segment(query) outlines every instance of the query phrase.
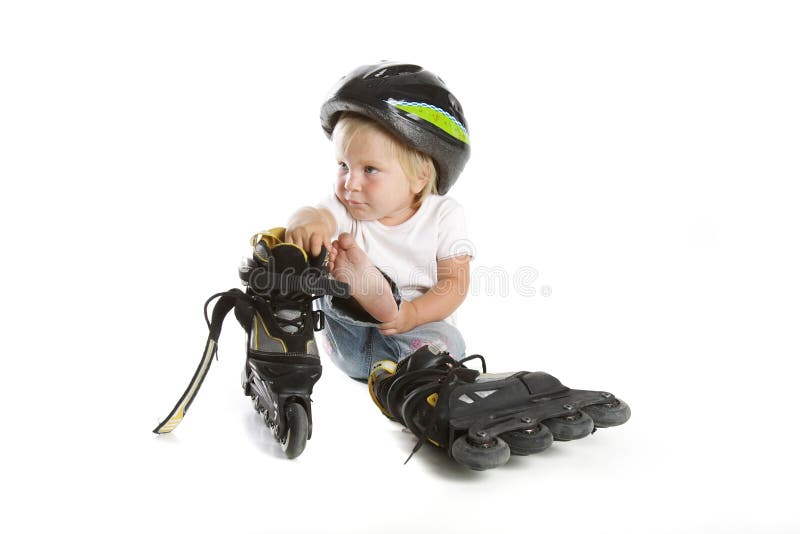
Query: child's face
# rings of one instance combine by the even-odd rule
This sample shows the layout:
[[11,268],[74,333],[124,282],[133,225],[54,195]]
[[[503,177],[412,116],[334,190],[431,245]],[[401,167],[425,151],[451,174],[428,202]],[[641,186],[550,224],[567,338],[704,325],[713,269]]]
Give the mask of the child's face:
[[352,217],[358,220],[376,220],[390,226],[399,224],[410,218],[414,212],[411,208],[416,194],[420,192],[425,184],[423,180],[409,178],[403,170],[398,160],[392,153],[389,140],[385,134],[371,129],[363,129],[355,134],[345,152],[337,154],[339,165],[336,186],[336,195],[345,206]]

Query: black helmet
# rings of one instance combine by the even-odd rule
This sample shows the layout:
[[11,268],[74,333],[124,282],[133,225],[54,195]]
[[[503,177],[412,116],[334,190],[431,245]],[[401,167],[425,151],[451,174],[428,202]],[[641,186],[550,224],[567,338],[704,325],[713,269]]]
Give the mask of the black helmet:
[[324,132],[330,138],[341,112],[352,112],[366,116],[381,124],[415,149],[433,158],[437,171],[437,191],[444,195],[456,181],[470,155],[469,136],[461,105],[439,77],[417,65],[383,62],[378,64],[361,66],[342,78],[336,86],[331,97],[322,105],[320,118]]

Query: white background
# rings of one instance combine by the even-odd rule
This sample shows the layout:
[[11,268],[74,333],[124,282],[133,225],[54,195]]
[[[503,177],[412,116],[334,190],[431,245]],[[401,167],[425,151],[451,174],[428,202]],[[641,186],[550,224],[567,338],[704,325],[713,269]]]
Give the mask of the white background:
[[[0,161],[3,245],[2,282],[2,531],[7,532],[501,532],[797,532],[798,422],[796,390],[800,285],[798,192],[800,135],[799,12],[792,2],[558,2],[518,4],[501,2],[308,3],[224,2],[29,2],[5,2],[0,10]],[[477,252],[473,272],[505,273],[509,289],[478,284],[458,315],[470,352],[484,353],[492,370],[547,370],[572,387],[612,390],[633,407],[631,422],[484,473],[463,470],[430,446],[402,465],[416,440],[377,413],[363,385],[350,380],[323,358],[324,376],[314,391],[314,436],[301,458],[287,462],[238,389],[245,335],[231,318],[222,334],[220,354],[184,423],[169,437],[149,433],[182,393],[201,355],[206,332],[200,308],[208,295],[237,285],[236,267],[253,231],[283,224],[296,207],[317,202],[333,180],[334,160],[318,121],[319,106],[336,80],[355,66],[383,59],[418,62],[442,76],[466,108],[474,155],[451,194],[465,206]],[[515,290],[512,276],[533,270],[539,275]]]

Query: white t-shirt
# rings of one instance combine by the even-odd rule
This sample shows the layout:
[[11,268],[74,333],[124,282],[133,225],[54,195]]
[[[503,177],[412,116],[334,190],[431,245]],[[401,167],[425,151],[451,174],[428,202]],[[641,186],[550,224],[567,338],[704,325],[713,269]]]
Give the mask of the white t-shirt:
[[396,226],[387,226],[377,221],[362,221],[352,218],[343,204],[332,193],[317,206],[328,209],[333,215],[337,223],[337,233],[331,238],[336,239],[341,232],[352,233],[357,245],[363,249],[370,260],[396,283],[404,300],[412,300],[420,296],[437,283],[437,261],[464,255],[474,257],[473,243],[469,242],[464,211],[461,205],[450,196],[428,195],[418,210],[410,219]]

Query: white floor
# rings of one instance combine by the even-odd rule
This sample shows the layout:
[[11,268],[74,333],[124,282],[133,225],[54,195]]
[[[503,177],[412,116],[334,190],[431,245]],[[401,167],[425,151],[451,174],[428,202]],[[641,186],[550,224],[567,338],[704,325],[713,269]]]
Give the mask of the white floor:
[[[689,349],[670,360],[658,343],[641,344],[634,354],[622,336],[620,353],[597,348],[593,358],[575,356],[556,366],[563,381],[574,386],[610,389],[632,404],[633,417],[625,426],[601,430],[584,440],[556,444],[540,455],[513,458],[504,468],[474,473],[450,461],[440,450],[426,446],[404,466],[416,438],[382,416],[372,404],[364,385],[349,379],[328,364],[314,394],[314,435],[302,457],[288,461],[238,388],[238,374],[242,359],[238,326],[231,323],[223,335],[221,352],[187,417],[172,435],[156,436],[149,432],[177,398],[195,365],[187,352],[160,355],[160,363],[94,389],[88,386],[102,376],[73,382],[79,396],[61,403],[44,392],[34,400],[38,429],[7,442],[5,480],[10,517],[24,522],[26,533],[77,527],[86,532],[349,532],[482,532],[499,528],[575,532],[796,532],[799,525],[791,489],[800,473],[796,450],[798,435],[789,392],[792,380],[763,367],[716,369],[690,365],[701,353]],[[494,353],[490,362],[506,360],[520,369],[520,359]]]

